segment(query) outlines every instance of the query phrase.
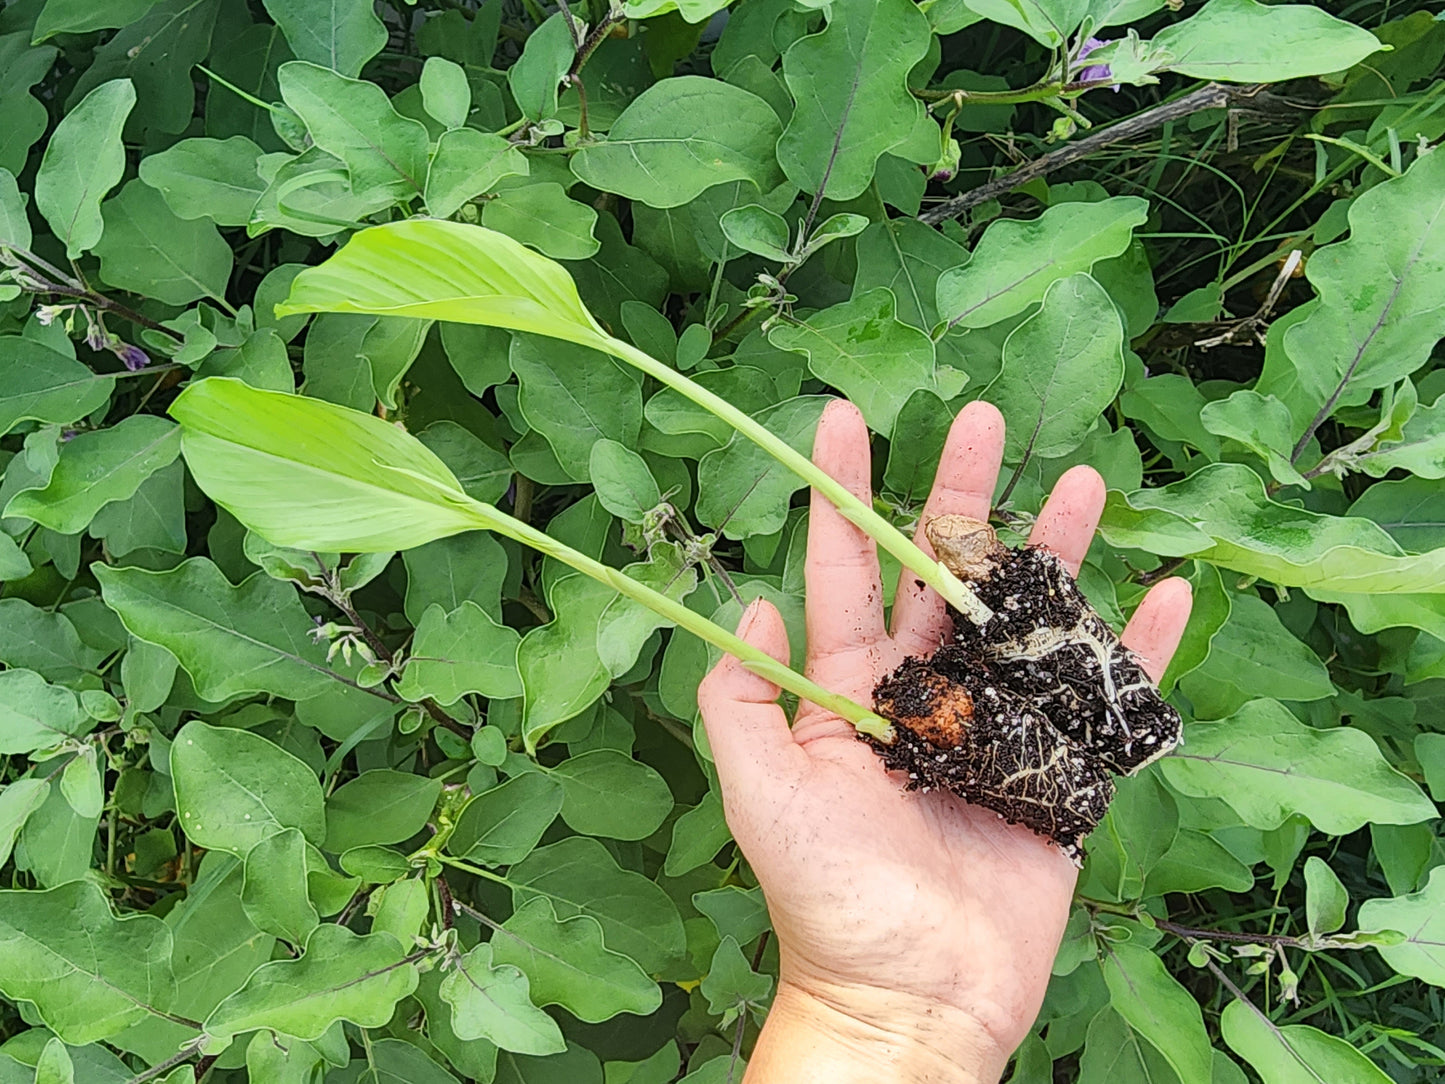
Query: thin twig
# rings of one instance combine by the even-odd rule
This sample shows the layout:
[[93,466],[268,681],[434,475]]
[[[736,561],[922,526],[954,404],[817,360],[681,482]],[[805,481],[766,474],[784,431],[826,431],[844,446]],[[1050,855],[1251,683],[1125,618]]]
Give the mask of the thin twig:
[[1175,936],[1195,940],[1212,940],[1235,943],[1259,944],[1297,948],[1306,951],[1312,951],[1312,947],[1297,937],[1278,934],[1251,934],[1228,931],[1191,928],[1162,919],[1154,918],[1153,923],[1160,929]]
[[963,193],[919,214],[919,221],[935,225],[988,201],[1002,196],[1031,181],[1116,143],[1140,135],[1204,109],[1227,107],[1239,100],[1254,97],[1263,89],[1263,85],[1233,86],[1209,83],[1193,92],[1120,121],[1031,161],[1020,168]]
[[178,1053],[137,1075],[131,1077],[125,1084],[142,1084],[164,1074],[174,1067],[187,1061],[199,1053],[201,1046],[201,1041],[197,1040],[181,1049]]
[[1177,557],[1165,562],[1155,569],[1141,573],[1137,578],[1138,582],[1143,585],[1149,586],[1169,576],[1185,564],[1191,558],[1185,557]]

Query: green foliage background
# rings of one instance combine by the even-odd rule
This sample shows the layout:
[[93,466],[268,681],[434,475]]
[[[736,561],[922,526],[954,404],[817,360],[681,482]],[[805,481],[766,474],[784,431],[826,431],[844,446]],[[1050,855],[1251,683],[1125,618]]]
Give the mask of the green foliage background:
[[[567,15],[513,0],[17,0],[0,7],[0,898],[0,1084],[128,1081],[652,1084],[738,1081],[774,985],[778,957],[759,890],[728,838],[694,698],[709,651],[560,564],[488,534],[460,534],[393,554],[313,554],[278,548],[208,501],[188,474],[167,406],[189,381],[220,375],[381,415],[420,438],[467,490],[731,627],[747,598],[769,596],[800,642],[806,514],[798,481],[681,395],[583,345],[423,316],[274,315],[296,276],[367,225],[424,215],[486,225],[561,263],[604,328],[716,391],[804,453],[827,395],[855,400],[873,430],[879,511],[912,528],[951,416],[971,398],[997,403],[1011,426],[997,520],[1017,537],[1063,469],[1092,462],[1110,484],[1109,508],[1081,580],[1099,610],[1120,624],[1152,581],[1175,569],[1194,583],[1196,612],[1163,685],[1188,719],[1184,747],[1129,781],[1093,839],[1048,1001],[1011,1071],[1015,1083],[1426,1082],[1444,1067],[1445,863],[1435,802],[1445,795],[1445,216],[1445,22],[1409,4],[1164,6],[1163,0],[737,0],[635,0],[616,12],[586,0]],[[951,213],[946,199],[1123,120],[1134,127],[1015,189]],[[1156,125],[1150,112],[1205,80],[1270,84]],[[371,266],[391,290],[425,292],[426,251]]]

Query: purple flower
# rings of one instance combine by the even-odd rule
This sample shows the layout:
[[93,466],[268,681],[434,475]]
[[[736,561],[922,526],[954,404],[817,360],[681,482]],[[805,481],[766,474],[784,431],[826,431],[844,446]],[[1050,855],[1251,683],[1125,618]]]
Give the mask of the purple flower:
[[[1099,64],[1087,66],[1076,71],[1074,78],[1076,82],[1087,82],[1107,80],[1112,79],[1112,73],[1108,64]],[[1090,37],[1082,45],[1077,56],[1077,60],[1083,60],[1092,52],[1110,42]]]
[[95,323],[91,323],[87,330],[85,338],[86,345],[92,350],[98,351],[109,347],[106,333],[102,327]]
[[147,353],[138,346],[122,343],[113,351],[129,371],[136,371],[145,367],[151,362]]

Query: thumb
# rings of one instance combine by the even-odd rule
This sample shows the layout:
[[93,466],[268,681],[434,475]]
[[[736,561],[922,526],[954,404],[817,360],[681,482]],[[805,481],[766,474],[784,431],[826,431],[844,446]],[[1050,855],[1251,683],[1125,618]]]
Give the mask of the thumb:
[[[786,716],[777,702],[780,687],[750,671],[732,655],[725,655],[698,687],[698,702],[707,736],[725,794],[746,801],[787,770],[790,760],[802,758],[802,750],[794,743]],[[775,607],[764,599],[757,599],[748,607],[739,623],[738,636],[785,664],[789,658],[789,646],[783,619]]]

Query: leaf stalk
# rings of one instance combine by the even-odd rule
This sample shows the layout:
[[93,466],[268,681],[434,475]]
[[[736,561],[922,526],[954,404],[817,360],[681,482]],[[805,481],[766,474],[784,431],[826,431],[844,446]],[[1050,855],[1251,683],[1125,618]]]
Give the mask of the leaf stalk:
[[479,526],[505,536],[557,560],[622,594],[708,643],[739,659],[746,668],[784,689],[848,720],[858,731],[887,743],[893,740],[894,728],[887,720],[845,696],[828,691],[751,644],[675,600],[590,557],[487,504],[467,499],[466,507],[474,514]]

